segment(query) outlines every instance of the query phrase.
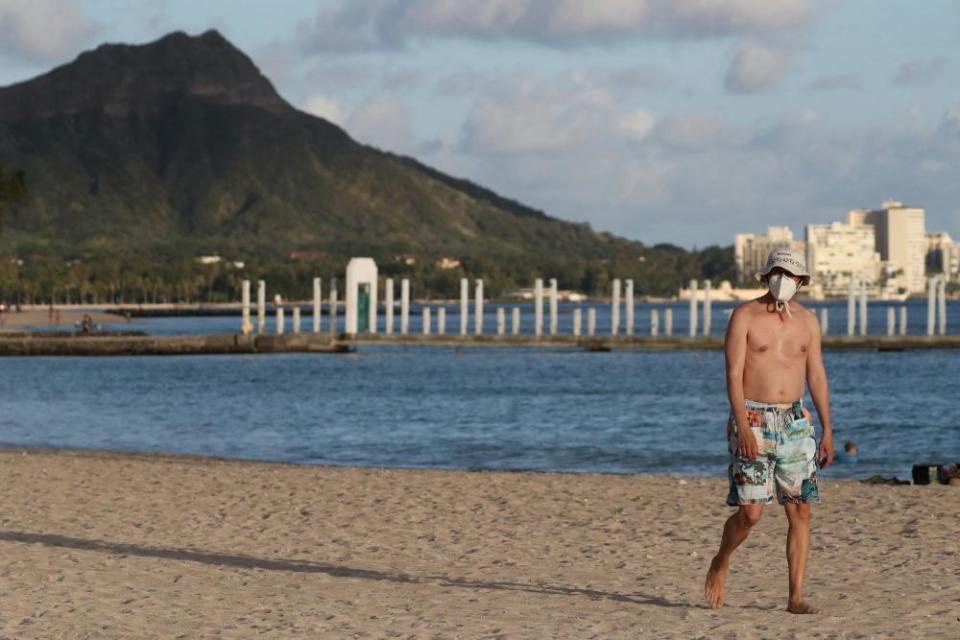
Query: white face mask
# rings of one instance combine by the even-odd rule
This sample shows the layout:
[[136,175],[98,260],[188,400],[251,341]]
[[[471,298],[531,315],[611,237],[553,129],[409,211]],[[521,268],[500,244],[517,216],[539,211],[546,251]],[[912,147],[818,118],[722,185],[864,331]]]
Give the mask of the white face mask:
[[768,284],[769,290],[775,299],[781,302],[787,302],[794,296],[797,290],[797,284],[793,279],[782,274],[775,274],[769,278]]
[[768,282],[768,287],[771,294],[777,301],[776,306],[778,310],[785,309],[788,315],[792,317],[789,307],[788,302],[795,294],[797,290],[797,284],[794,279],[781,274],[776,274],[769,277]]

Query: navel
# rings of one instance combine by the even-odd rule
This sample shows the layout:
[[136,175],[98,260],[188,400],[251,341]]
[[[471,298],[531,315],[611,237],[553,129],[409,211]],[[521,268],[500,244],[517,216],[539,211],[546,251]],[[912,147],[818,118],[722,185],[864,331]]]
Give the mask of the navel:
[[768,350],[769,346],[767,345],[761,345],[758,350],[762,352],[764,352]]

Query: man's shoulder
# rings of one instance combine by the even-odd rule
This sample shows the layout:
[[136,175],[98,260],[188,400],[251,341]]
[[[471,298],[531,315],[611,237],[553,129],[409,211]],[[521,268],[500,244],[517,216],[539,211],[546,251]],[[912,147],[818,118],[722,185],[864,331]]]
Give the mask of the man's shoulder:
[[755,313],[762,309],[763,306],[761,302],[762,298],[757,298],[743,302],[734,308],[732,312],[733,315],[742,316]]
[[796,316],[801,317],[807,320],[816,320],[816,313],[799,302],[791,302],[790,304],[791,312]]

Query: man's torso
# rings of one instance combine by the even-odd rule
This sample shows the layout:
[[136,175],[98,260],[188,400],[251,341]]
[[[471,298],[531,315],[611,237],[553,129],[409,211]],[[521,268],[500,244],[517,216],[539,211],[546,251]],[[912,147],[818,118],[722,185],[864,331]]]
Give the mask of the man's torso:
[[809,322],[810,312],[795,302],[790,303],[792,316],[773,310],[773,306],[755,300],[745,304],[743,309],[747,316],[747,351],[744,364],[743,383],[744,396],[751,400],[766,403],[790,403],[802,397],[805,391],[806,361],[812,338]]

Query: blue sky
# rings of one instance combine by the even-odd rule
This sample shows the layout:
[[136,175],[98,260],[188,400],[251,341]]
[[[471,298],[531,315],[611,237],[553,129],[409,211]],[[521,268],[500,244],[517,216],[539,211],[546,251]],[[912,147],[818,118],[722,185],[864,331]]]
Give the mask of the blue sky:
[[671,242],[685,247],[732,243],[733,233],[787,224],[802,238],[804,224],[842,219],[847,209],[875,205],[890,197],[927,208],[927,231],[947,231],[960,241],[960,91],[960,56],[960,2],[953,0],[501,0],[276,0],[272,2],[225,0],[0,0],[0,85],[28,79],[102,42],[147,42],[176,29],[195,34],[214,27],[253,58],[291,104],[336,122],[362,142],[416,157],[444,171],[470,179],[557,216],[650,243]]

